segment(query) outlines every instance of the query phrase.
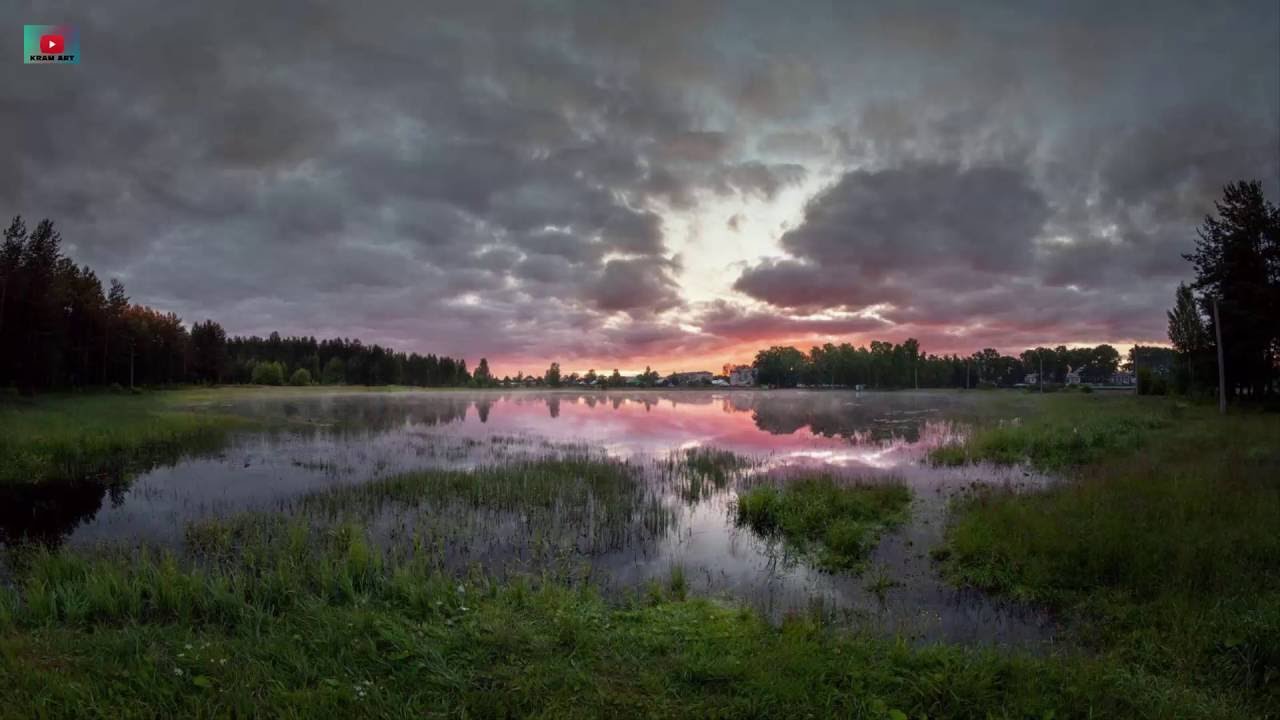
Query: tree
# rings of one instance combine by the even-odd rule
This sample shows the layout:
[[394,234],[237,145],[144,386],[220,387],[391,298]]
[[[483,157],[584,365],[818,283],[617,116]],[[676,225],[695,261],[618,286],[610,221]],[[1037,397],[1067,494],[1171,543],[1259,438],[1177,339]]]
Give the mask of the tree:
[[192,372],[196,380],[214,384],[220,383],[227,364],[226,335],[221,325],[210,319],[193,325],[190,334],[191,338]]
[[583,376],[583,380],[586,384],[590,385],[595,383],[599,379],[594,369],[589,369],[587,373]]
[[544,376],[545,382],[549,387],[560,387],[561,383],[561,373],[559,363],[553,362],[549,367]]
[[802,374],[808,365],[808,360],[803,352],[793,347],[774,346],[766,350],[762,350],[757,353],[754,363],[757,373],[758,383],[783,387],[793,387],[800,382]]
[[298,368],[290,377],[289,384],[293,386],[309,386],[312,382],[312,377],[309,371],[304,368]]
[[473,375],[474,384],[479,387],[486,387],[493,384],[489,366],[486,358],[481,358],[477,367]]
[[1194,297],[1192,289],[1184,283],[1180,283],[1176,292],[1174,308],[1168,312],[1168,336],[1181,361],[1178,383],[1180,391],[1186,391],[1195,385],[1195,366],[1205,349],[1210,346],[1207,330]]
[[608,380],[608,385],[612,387],[620,387],[624,386],[625,382],[618,369],[615,368]]
[[340,357],[335,356],[330,358],[324,367],[322,374],[322,383],[328,385],[337,385],[345,383],[345,365]]
[[[1228,393],[1258,396],[1270,393],[1277,374],[1276,355],[1280,350],[1280,209],[1263,198],[1261,184],[1256,181],[1242,181],[1225,186],[1221,200],[1214,203],[1217,216],[1207,215],[1198,230],[1195,251],[1183,256],[1193,263],[1196,275],[1192,288],[1197,292],[1203,314],[1210,316],[1208,336],[1220,330]],[[1217,299],[1219,319],[1213,320],[1212,305]]]
[[646,366],[645,370],[638,378],[641,386],[646,387],[652,387],[656,385],[660,377],[659,373]]

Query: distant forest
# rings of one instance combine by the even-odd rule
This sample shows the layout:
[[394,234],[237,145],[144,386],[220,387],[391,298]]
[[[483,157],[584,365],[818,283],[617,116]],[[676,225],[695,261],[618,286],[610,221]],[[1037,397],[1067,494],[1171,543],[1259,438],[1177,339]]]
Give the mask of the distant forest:
[[[92,268],[78,265],[62,253],[60,234],[47,218],[29,232],[21,217],[15,217],[5,232],[0,254],[0,387],[16,387],[25,392],[91,386],[127,386],[187,383],[217,383],[310,384],[314,382],[375,385],[456,386],[473,381],[464,360],[441,356],[409,354],[355,340],[338,339],[318,341],[313,337],[227,337],[223,328],[213,320],[195,323],[188,332],[179,316],[131,303],[122,283],[113,279],[106,290]],[[482,362],[481,380],[487,375],[487,363]]]
[[[814,347],[807,353],[793,347],[774,347],[758,352],[754,363],[758,383],[783,387],[832,385],[845,386],[864,385],[871,388],[950,388],[1011,386],[1025,381],[1027,375],[1044,370],[1044,382],[1052,384],[1065,384],[1068,371],[1076,371],[1085,383],[1108,383],[1122,365],[1120,353],[1113,347],[1105,344],[1090,348],[1069,348],[1065,347],[1028,349],[1018,356],[1003,355],[995,349],[987,348],[968,356],[925,354],[914,338],[901,343],[873,341],[866,348],[845,344]],[[1160,373],[1166,373],[1172,366],[1173,352],[1167,349],[1142,347],[1138,363],[1160,363]]]

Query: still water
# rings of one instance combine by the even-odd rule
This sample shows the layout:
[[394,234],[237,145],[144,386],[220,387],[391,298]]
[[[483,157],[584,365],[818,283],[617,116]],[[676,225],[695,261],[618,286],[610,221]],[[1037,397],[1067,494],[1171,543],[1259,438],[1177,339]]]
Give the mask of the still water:
[[[1045,613],[944,584],[928,554],[942,541],[948,500],[981,484],[1027,487],[1045,481],[1021,468],[936,468],[926,463],[929,449],[962,438],[977,410],[968,395],[956,393],[736,391],[474,392],[366,393],[245,397],[217,404],[215,409],[275,420],[270,429],[236,434],[222,450],[147,472],[114,490],[86,484],[46,497],[41,489],[18,488],[0,504],[0,545],[20,537],[78,546],[106,543],[181,545],[188,522],[248,510],[287,510],[295,499],[327,487],[364,483],[401,472],[433,467],[467,468],[553,455],[566,448],[634,463],[649,480],[650,498],[671,516],[656,532],[635,531],[609,546],[574,546],[592,581],[609,590],[635,589],[670,577],[674,566],[682,568],[692,593],[750,603],[775,617],[820,608],[861,625],[922,640],[1043,646],[1054,641],[1055,626]],[[914,490],[910,522],[883,535],[862,575],[827,573],[733,521],[736,490],[758,481],[785,482],[788,476],[814,468],[861,480],[896,479]],[[481,566],[495,573],[538,570],[529,539],[546,529],[523,527],[519,517],[453,507],[440,511],[441,538],[457,568]],[[727,449],[752,461],[729,482],[693,492],[664,473],[675,453],[692,448]],[[383,517],[382,530],[393,533],[396,519]]]

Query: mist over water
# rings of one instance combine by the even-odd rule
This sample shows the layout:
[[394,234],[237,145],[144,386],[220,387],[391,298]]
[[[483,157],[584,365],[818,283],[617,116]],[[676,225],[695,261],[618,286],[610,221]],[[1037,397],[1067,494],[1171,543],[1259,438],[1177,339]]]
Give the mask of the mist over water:
[[[1023,486],[1045,481],[1021,469],[984,466],[941,468],[927,464],[929,449],[963,438],[977,410],[962,393],[698,391],[344,393],[243,397],[219,403],[217,409],[271,420],[267,429],[237,433],[221,450],[150,470],[133,479],[1,489],[0,508],[0,545],[24,539],[82,547],[103,543],[181,546],[188,523],[245,511],[304,511],[308,495],[327,488],[360,485],[415,469],[488,467],[567,454],[623,460],[639,472],[646,511],[602,541],[575,513],[530,518],[519,513],[443,502],[413,516],[386,510],[369,519],[371,531],[382,540],[409,533],[430,533],[448,565],[460,572],[477,566],[496,576],[570,566],[606,592],[627,592],[667,580],[678,566],[695,594],[746,602],[775,617],[817,609],[855,624],[926,640],[1042,645],[1053,641],[1055,627],[1043,613],[948,586],[939,577],[928,552],[942,542],[948,499],[979,484]],[[851,481],[901,481],[915,492],[909,522],[884,534],[861,574],[824,572],[780,543],[733,523],[737,491],[760,482],[785,483],[789,477],[817,469]],[[728,450],[749,461],[718,483],[680,473],[672,458],[694,448]]]

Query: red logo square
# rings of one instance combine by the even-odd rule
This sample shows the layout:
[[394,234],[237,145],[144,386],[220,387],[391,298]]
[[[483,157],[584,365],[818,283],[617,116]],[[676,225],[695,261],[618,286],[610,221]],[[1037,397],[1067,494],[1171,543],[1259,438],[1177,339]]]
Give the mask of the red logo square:
[[64,40],[62,35],[49,34],[40,36],[40,53],[48,55],[58,55],[63,53],[65,49]]

